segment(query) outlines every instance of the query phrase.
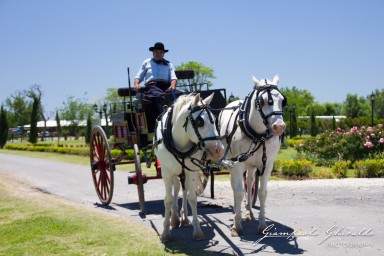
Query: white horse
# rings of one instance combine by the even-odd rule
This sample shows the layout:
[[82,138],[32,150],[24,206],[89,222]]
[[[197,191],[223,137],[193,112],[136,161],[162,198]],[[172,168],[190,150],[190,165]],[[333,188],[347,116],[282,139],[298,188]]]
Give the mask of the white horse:
[[[207,160],[217,161],[222,158],[224,152],[224,148],[217,131],[215,123],[215,118],[208,107],[213,97],[213,94],[208,97],[204,100],[200,100],[200,94],[181,95],[176,101],[173,106],[168,108],[157,124],[156,133],[154,140],[154,149],[157,157],[161,163],[161,167],[162,177],[165,185],[166,193],[164,201],[165,212],[163,225],[164,229],[160,239],[164,242],[171,240],[170,225],[174,228],[180,226],[179,209],[177,201],[181,183],[183,187],[183,196],[181,226],[190,226],[190,221],[188,220],[187,199],[192,211],[193,219],[192,224],[194,229],[193,234],[193,240],[200,240],[204,238],[197,215],[197,196],[200,183],[199,172]],[[172,187],[174,190],[172,195]]]
[[[225,157],[235,162],[235,165],[230,165],[228,169],[231,177],[231,184],[234,195],[234,206],[235,210],[234,225],[232,228],[232,236],[237,236],[242,234],[241,215],[241,203],[244,197],[243,174],[247,170],[246,182],[249,191],[254,182],[256,170],[260,176],[260,187],[258,192],[260,200],[260,207],[258,231],[261,232],[266,228],[265,217],[265,205],[267,193],[267,183],[273,167],[274,160],[279,150],[281,141],[279,137],[284,131],[286,126],[283,120],[283,108],[286,103],[286,99],[280,92],[277,87],[279,80],[278,74],[271,81],[264,79],[260,81],[253,77],[254,85],[254,89],[244,100],[232,102],[220,113],[219,117],[220,135],[226,138],[224,142],[227,148],[225,153]],[[253,218],[252,209],[252,193],[248,191],[246,203],[246,220]]]

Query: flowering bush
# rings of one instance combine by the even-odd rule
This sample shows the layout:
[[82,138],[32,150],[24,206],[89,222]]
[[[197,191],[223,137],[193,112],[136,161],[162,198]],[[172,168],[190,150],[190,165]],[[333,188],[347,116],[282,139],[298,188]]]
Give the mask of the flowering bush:
[[374,127],[354,127],[347,131],[344,131],[339,127],[336,132],[332,131],[327,131],[314,138],[308,139],[302,143],[295,146],[299,154],[304,154],[306,158],[316,162],[319,166],[323,162],[329,162],[329,164],[344,160],[350,160],[352,165],[355,161],[363,159],[370,159],[377,158],[376,155],[382,155],[384,151],[384,126],[381,124]]

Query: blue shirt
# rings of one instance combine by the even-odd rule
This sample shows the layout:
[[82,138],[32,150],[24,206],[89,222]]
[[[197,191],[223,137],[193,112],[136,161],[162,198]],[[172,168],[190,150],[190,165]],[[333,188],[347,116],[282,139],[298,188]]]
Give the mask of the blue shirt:
[[144,81],[146,83],[154,79],[161,79],[166,80],[170,82],[172,80],[177,80],[173,66],[170,62],[166,61],[164,63],[160,64],[156,63],[154,59],[153,58],[149,58],[144,61],[139,70],[137,74],[134,78],[139,80],[140,82]]

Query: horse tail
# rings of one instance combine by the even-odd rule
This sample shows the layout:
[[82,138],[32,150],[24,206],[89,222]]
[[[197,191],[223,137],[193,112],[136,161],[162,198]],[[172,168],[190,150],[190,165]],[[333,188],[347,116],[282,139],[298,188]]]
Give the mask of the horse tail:
[[196,187],[195,191],[197,196],[198,196],[202,195],[204,191],[208,181],[208,176],[201,172],[199,172],[198,177],[196,180]]

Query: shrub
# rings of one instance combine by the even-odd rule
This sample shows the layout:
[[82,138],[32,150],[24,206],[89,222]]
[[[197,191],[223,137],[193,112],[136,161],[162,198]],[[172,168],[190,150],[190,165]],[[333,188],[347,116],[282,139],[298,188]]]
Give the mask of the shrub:
[[344,160],[348,160],[352,163],[357,160],[374,158],[379,153],[384,151],[384,132],[383,125],[381,124],[374,127],[366,127],[362,126],[360,129],[356,127],[351,128],[349,131],[344,131],[339,127],[336,132],[331,131],[327,131],[319,135],[315,138],[305,140],[303,143],[295,146],[296,150],[305,156],[305,158],[314,161],[319,165],[327,164],[331,166],[338,161]]
[[360,178],[361,177],[380,177],[384,176],[384,159],[369,159],[367,160],[360,160],[355,162],[353,166],[354,167],[356,176]]
[[313,171],[314,163],[310,161],[306,160],[282,160],[282,172],[284,175],[291,176],[309,176],[309,173]]
[[334,163],[334,165],[332,167],[332,171],[335,176],[335,177],[340,178],[345,178],[347,173],[347,171],[350,165],[350,161],[341,161]]
[[323,179],[330,179],[335,177],[333,171],[329,169],[322,169],[318,172],[317,176],[318,178]]

